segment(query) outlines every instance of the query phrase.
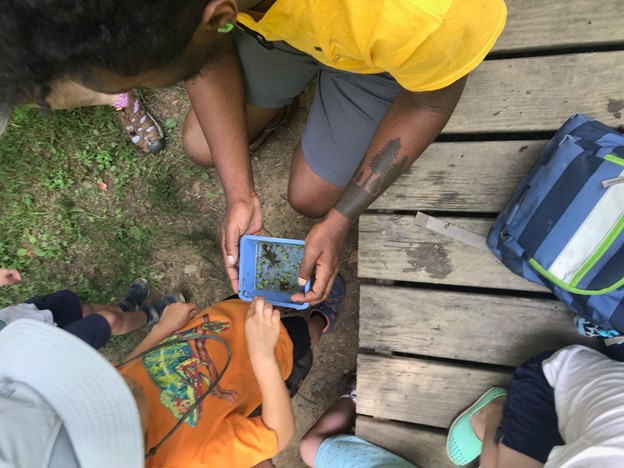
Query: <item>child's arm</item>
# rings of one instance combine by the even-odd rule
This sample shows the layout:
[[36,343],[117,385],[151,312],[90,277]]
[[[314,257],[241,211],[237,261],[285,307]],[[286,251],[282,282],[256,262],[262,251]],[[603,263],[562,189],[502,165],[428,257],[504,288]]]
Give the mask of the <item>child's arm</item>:
[[153,347],[188,324],[198,313],[196,304],[190,303],[184,303],[180,302],[169,305],[164,309],[163,314],[159,322],[154,325],[149,333],[144,339],[132,352],[126,359],[126,361]]
[[270,303],[265,303],[263,297],[257,297],[252,303],[248,311],[245,330],[248,350],[253,370],[259,385],[262,397],[262,420],[267,427],[276,433],[279,451],[283,450],[295,434],[295,422],[289,395],[281,374],[275,354],[275,349],[280,333],[280,314],[278,310],[274,310]]
[[16,283],[21,281],[21,275],[17,270],[13,269],[0,269],[0,286],[4,286],[16,284]]

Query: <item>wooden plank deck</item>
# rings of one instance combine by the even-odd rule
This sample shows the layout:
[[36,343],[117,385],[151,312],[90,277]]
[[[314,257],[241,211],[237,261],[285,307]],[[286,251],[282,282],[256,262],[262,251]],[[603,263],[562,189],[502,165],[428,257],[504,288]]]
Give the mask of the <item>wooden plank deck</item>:
[[555,49],[584,46],[616,45],[624,43],[624,30],[621,26],[622,21],[622,0],[603,0],[598,4],[593,0],[554,1],[534,0],[506,0],[508,11],[508,18],[506,28],[494,48],[494,54],[498,53]]
[[507,0],[509,15],[507,27],[491,55],[470,77],[463,97],[441,138],[360,218],[358,275],[363,279],[360,297],[360,325],[358,367],[358,435],[401,455],[424,468],[452,467],[445,454],[446,431],[456,415],[489,387],[508,384],[514,367],[539,352],[579,342],[592,347],[595,341],[576,335],[569,312],[544,289],[512,274],[488,252],[416,224],[416,213],[423,212],[483,237],[545,145],[547,139],[571,114],[583,112],[614,127],[624,124],[624,92],[620,78],[624,73],[624,35],[621,0],[606,0],[598,6],[591,0],[554,1]]
[[610,126],[622,125],[621,107],[622,87],[615,70],[621,69],[624,62],[624,51],[597,53],[575,54],[486,61],[469,77],[464,94],[443,133],[520,132],[555,131],[571,114],[586,113]]

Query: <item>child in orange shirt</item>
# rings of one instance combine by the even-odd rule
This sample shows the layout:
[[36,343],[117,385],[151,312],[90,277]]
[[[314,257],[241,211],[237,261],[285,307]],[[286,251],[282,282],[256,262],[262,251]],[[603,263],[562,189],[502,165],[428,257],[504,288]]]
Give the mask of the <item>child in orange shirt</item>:
[[[0,335],[0,382],[6,380],[11,388],[0,387],[0,412],[17,417],[0,426],[0,453],[3,444],[12,447],[8,464],[21,466],[36,455],[38,466],[143,466],[154,467],[250,467],[275,455],[286,446],[294,434],[294,421],[289,392],[294,392],[306,372],[304,362],[311,363],[311,346],[336,323],[337,311],[344,298],[344,282],[340,279],[335,282],[328,300],[313,307],[309,323],[300,316],[280,319],[280,312],[259,297],[250,304],[237,299],[223,301],[199,313],[195,304],[177,303],[166,308],[160,320],[130,356],[131,361],[120,370],[123,380],[107,361],[81,341],[59,329],[31,320],[19,320],[8,325]],[[56,350],[54,358],[31,351],[33,342],[43,340]],[[25,431],[40,428],[24,444]],[[67,395],[75,395],[75,401],[68,405]],[[250,416],[261,404],[261,415]],[[24,411],[23,403],[37,411]]]

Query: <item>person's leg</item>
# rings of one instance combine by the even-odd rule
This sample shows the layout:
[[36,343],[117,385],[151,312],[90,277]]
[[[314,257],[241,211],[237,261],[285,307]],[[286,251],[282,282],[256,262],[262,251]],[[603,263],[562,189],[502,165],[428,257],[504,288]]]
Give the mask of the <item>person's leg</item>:
[[325,328],[326,323],[322,318],[318,316],[313,316],[315,317],[311,317],[307,324],[309,336],[310,336],[310,346],[313,348],[320,340],[323,333],[323,329]]
[[107,105],[114,106],[120,94],[106,94],[94,91],[74,81],[68,80],[54,81],[51,86],[51,92],[46,98],[47,104],[54,109],[67,109],[86,106],[92,106]]
[[344,300],[346,290],[343,278],[338,276],[333,286],[328,299],[312,307],[310,311],[311,317],[307,322],[303,317],[296,315],[282,318],[282,323],[286,329],[293,344],[293,369],[286,382],[292,398],[295,395],[311,369],[313,361],[312,349],[319,341],[322,335],[331,331],[337,321],[338,311]]
[[111,337],[111,326],[105,317],[96,312],[83,318],[73,322],[61,328],[67,332],[81,339],[94,348],[99,349],[107,344]]
[[[184,150],[189,159],[195,163],[207,167],[213,167],[214,163],[212,157],[209,147],[196,115],[194,108],[191,108],[186,118],[183,129],[183,144]],[[246,123],[249,142],[252,142],[263,129],[280,117],[285,107],[267,109],[263,109],[255,106],[246,105]]]
[[[100,348],[106,344],[111,336],[112,327],[108,320],[103,315],[96,313],[85,313],[78,297],[75,292],[67,290],[59,291],[43,296],[39,296],[28,299],[26,303],[34,304],[40,311],[46,309],[52,312],[52,317],[57,326],[77,337],[81,339],[96,349]],[[121,309],[114,306],[109,306],[121,313]],[[145,314],[143,313],[144,320],[145,322]]]
[[26,303],[34,304],[39,310],[50,310],[54,321],[58,327],[63,328],[72,323],[79,320],[83,317],[82,310],[79,298],[73,291],[67,290],[62,290],[50,294],[29,298]]
[[474,443],[469,440],[476,438],[482,441],[480,457],[481,464],[484,468],[516,466],[520,468],[530,468],[544,466],[553,447],[565,444],[559,432],[553,389],[548,382],[542,369],[542,363],[551,356],[553,352],[545,352],[527,361],[515,370],[506,397],[499,396],[472,414],[468,431],[472,430],[472,435],[468,434],[461,422],[463,415],[456,420],[451,427],[447,444],[447,452],[452,461],[460,460],[466,463],[479,456]]
[[132,92],[117,94],[106,94],[94,91],[74,81],[68,80],[52,82],[50,94],[46,98],[46,104],[54,109],[66,109],[87,106],[94,106],[107,105],[115,107],[122,124],[132,143],[144,152],[155,153],[164,148],[165,140],[164,132],[156,120],[147,110],[136,93]]
[[[318,71],[318,64],[309,56],[283,42],[274,42],[274,49],[269,50],[259,44],[256,39],[236,29],[231,34],[240,59],[244,82],[247,114],[246,118],[249,142],[253,142],[266,127],[280,120],[285,108],[303,89],[306,85],[314,79]],[[212,156],[195,112],[201,112],[201,109],[191,109],[185,123],[183,134],[183,144],[186,153],[192,161],[205,166],[213,166]]]
[[323,441],[338,434],[350,434],[355,423],[356,414],[355,385],[355,376],[353,375],[346,385],[342,392],[341,396],[319,419],[309,430],[303,437],[300,442],[299,449],[302,460],[309,466],[314,466],[314,462],[319,448]]
[[138,311],[145,303],[150,293],[150,286],[148,281],[143,278],[138,278],[132,282],[117,305],[89,304],[81,304],[81,313],[82,317],[86,317],[92,314],[97,313],[106,319],[111,329],[112,335],[121,335],[137,329],[147,324],[148,319],[148,315],[144,310]]
[[95,313],[104,317],[110,326],[112,335],[122,335],[138,329],[146,325],[148,320],[147,314],[143,311],[125,312],[118,306],[99,304],[82,304],[82,310],[83,318]]
[[480,462],[482,468],[503,468],[507,467],[522,468],[540,468],[544,464],[534,459],[507,446],[503,442],[499,443],[496,442],[496,436],[503,414],[503,408],[506,400],[505,396],[494,400],[487,406],[483,408],[472,416],[471,421],[477,437],[483,441],[483,445]]
[[354,373],[346,376],[341,380],[344,384],[339,399],[327,410],[304,436],[301,441],[299,447],[302,460],[310,467],[323,468],[341,468],[347,466],[391,466],[397,468],[416,468],[413,464],[384,449],[352,435],[356,417],[356,379]]
[[288,200],[292,207],[302,214],[311,217],[321,217],[333,206],[359,166],[380,123],[401,89],[397,82],[387,74],[369,75],[361,75],[338,71],[323,67],[320,73],[315,96],[301,140],[293,155],[288,192]]

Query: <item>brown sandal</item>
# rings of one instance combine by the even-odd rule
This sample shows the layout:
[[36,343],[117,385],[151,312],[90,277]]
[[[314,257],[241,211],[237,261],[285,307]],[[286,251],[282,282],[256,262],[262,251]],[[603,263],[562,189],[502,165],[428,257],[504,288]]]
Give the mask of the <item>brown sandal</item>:
[[139,98],[133,93],[128,93],[128,106],[117,109],[119,117],[125,130],[128,134],[132,143],[146,153],[156,153],[162,150],[165,145],[165,135],[161,127],[156,120],[146,109]]

